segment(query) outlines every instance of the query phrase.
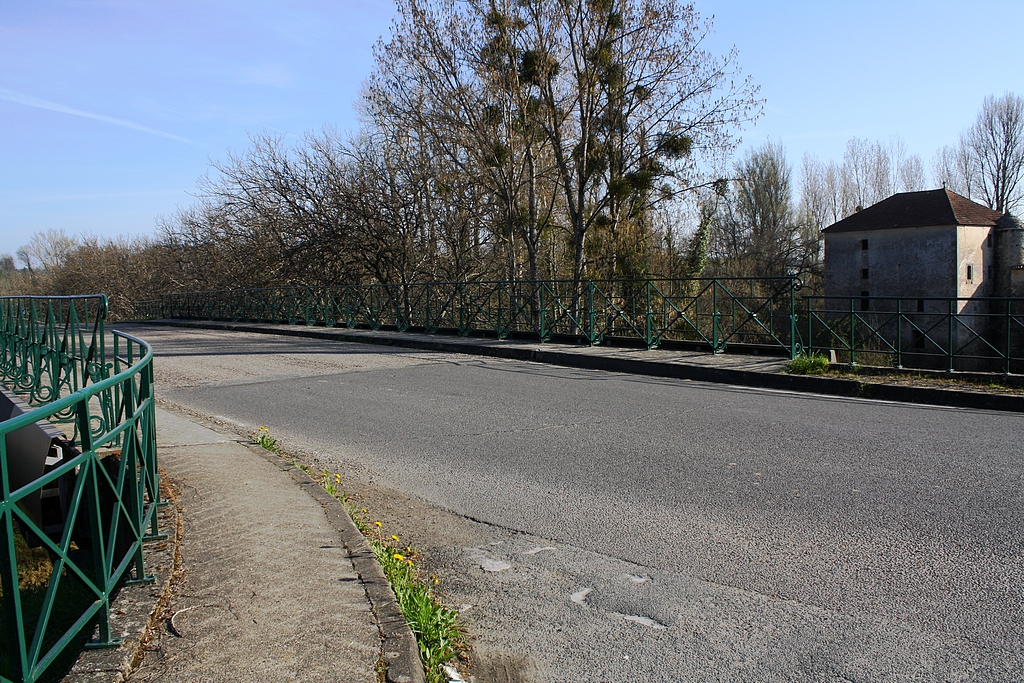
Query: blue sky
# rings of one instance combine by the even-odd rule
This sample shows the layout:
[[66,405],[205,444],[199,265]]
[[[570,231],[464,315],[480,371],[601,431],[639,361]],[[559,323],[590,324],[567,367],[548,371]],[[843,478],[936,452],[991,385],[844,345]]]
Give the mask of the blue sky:
[[[387,35],[394,10],[391,0],[344,1],[114,0],[0,0],[0,253],[12,253],[36,231],[60,227],[70,234],[152,234],[158,217],[191,203],[196,179],[229,150],[244,151],[249,133],[278,132],[296,137],[327,125],[350,131],[359,127],[353,104],[372,65],[371,47],[379,36]],[[896,134],[929,166],[934,152],[973,122],[984,96],[1012,91],[1024,95],[1024,49],[1015,37],[1024,26],[1024,3],[1020,0],[977,0],[973,2],[741,2],[737,0],[697,0],[698,10],[715,18],[715,32],[707,45],[719,54],[736,44],[741,66],[761,87],[766,103],[764,116],[743,135],[748,146],[770,139],[783,142],[795,166],[805,152],[838,159],[851,136],[883,141]]]

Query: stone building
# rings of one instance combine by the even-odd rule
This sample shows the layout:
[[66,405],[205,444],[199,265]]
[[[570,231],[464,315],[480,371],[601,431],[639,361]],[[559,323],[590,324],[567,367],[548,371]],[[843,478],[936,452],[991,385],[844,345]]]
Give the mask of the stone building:
[[965,312],[971,298],[1024,296],[1024,226],[1014,217],[999,213],[944,188],[936,190],[895,194],[824,229],[825,254],[824,273],[826,295],[861,299],[866,308],[870,303],[867,297],[897,297],[909,299],[961,298],[957,312]]
[[898,345],[902,354],[919,354],[912,362],[918,367],[949,367],[949,354],[957,354],[956,369],[985,370],[1006,369],[993,359],[1024,353],[1023,301],[1009,302],[1005,297],[1024,297],[1024,225],[1012,215],[1003,215],[944,188],[937,190],[896,194],[829,226],[823,230],[825,252],[824,273],[826,298],[819,313],[823,319],[842,321],[869,345],[873,335],[879,351],[891,351]]

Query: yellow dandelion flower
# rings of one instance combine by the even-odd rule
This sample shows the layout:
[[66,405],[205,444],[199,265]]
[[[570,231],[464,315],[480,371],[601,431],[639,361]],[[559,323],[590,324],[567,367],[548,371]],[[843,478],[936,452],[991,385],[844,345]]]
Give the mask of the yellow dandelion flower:
[[436,577],[435,579],[434,577],[433,582],[435,585],[439,584],[439,581]]
[[398,553],[393,554],[393,558],[399,561],[404,561],[406,557]]
[[398,536],[394,535],[392,535],[391,538],[392,540],[396,541],[396,542],[400,540]]
[[340,484],[341,480],[341,475],[338,473],[337,473],[333,476],[335,476],[335,482]]
[[382,527],[382,523],[379,521],[375,521],[374,524],[378,527]]

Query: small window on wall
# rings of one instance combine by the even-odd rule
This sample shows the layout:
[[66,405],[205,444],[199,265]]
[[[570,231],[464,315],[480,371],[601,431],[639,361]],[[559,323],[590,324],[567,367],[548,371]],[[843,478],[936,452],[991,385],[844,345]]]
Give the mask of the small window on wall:
[[861,250],[865,251],[869,249],[868,244],[869,244],[868,239],[861,239]]
[[869,277],[869,269],[867,268],[862,268],[861,271],[861,278],[864,279],[868,279]]
[[917,302],[917,311],[920,312],[924,312],[925,308],[925,300],[923,299],[918,299]]
[[988,247],[992,247],[993,245],[993,236],[991,232],[990,232],[987,236],[986,242]]
[[991,280],[992,278],[992,266],[990,265],[986,266],[985,275],[985,279],[987,280]]
[[968,282],[973,282],[974,276],[974,265],[967,265],[966,278]]
[[869,291],[861,291],[861,310],[866,311],[870,310],[870,295]]

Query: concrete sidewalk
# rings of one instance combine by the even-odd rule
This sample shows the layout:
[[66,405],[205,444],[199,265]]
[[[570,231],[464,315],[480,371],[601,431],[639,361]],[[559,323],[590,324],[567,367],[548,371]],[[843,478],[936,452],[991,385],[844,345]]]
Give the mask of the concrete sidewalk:
[[129,681],[346,681],[371,683],[378,680],[377,668],[382,656],[382,634],[363,577],[346,546],[358,546],[362,538],[344,538],[337,527],[347,521],[353,533],[359,535],[339,504],[333,507],[310,494],[312,488],[331,498],[302,473],[292,476],[286,463],[261,450],[162,410],[157,415],[160,466],[177,491],[177,504],[182,512],[183,530],[180,541],[181,571],[171,587],[169,598],[130,674]]

